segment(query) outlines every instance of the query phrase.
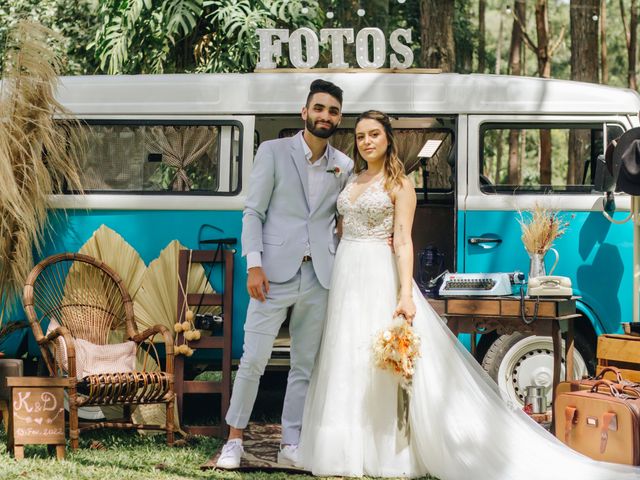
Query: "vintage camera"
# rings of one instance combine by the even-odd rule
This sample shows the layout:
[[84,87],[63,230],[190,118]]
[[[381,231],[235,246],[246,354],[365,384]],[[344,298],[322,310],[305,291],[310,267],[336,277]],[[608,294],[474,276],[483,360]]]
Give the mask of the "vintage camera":
[[222,325],[223,321],[223,315],[215,315],[212,313],[196,313],[194,323],[196,329],[202,330],[213,331],[216,325]]

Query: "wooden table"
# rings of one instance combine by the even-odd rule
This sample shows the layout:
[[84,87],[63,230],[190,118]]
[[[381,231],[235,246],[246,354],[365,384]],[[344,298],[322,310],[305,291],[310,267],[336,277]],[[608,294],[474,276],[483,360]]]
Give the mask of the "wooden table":
[[576,297],[568,298],[559,298],[543,297],[539,299],[525,297],[524,302],[517,296],[495,297],[451,297],[440,300],[429,300],[434,309],[446,318],[449,328],[457,336],[461,333],[471,333],[471,350],[475,357],[476,335],[496,331],[500,336],[517,332],[541,336],[551,336],[553,343],[553,369],[552,398],[555,398],[556,388],[561,379],[562,345],[562,333],[566,331],[565,348],[566,367],[565,372],[566,380],[571,380],[573,373],[574,337],[573,319],[581,317],[576,311]]

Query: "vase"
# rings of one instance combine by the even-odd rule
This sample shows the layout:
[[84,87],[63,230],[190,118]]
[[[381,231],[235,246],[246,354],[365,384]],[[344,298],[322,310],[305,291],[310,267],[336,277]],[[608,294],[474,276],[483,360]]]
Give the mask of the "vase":
[[[530,262],[529,271],[529,279],[541,276],[547,276],[545,262],[545,253],[529,253]],[[549,272],[549,276],[552,274],[559,260],[559,253],[553,247],[548,250],[553,252],[555,256],[555,261]]]

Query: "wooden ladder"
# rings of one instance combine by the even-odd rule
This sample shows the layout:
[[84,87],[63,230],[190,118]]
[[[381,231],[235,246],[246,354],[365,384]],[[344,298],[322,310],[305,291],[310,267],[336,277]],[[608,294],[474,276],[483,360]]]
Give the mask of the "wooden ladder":
[[[189,346],[197,350],[211,350],[218,349],[222,351],[222,377],[220,381],[197,381],[185,379],[185,363],[186,359],[184,355],[177,355],[175,359],[175,387],[180,427],[189,434],[211,436],[225,438],[228,432],[228,427],[224,420],[225,415],[229,405],[231,392],[231,380],[233,285],[234,249],[218,249],[216,250],[180,250],[178,268],[179,284],[187,288],[188,273],[190,269],[190,263],[222,263],[224,270],[224,282],[222,294],[216,293],[200,293],[186,292],[186,303],[182,288],[178,288],[178,308],[177,317],[180,322],[184,322],[187,306],[222,306],[223,310],[222,335],[201,337],[198,341],[188,341]],[[193,394],[221,394],[220,424],[216,425],[184,425],[184,411],[183,407],[184,397]],[[183,333],[178,333],[177,345],[184,343]]]

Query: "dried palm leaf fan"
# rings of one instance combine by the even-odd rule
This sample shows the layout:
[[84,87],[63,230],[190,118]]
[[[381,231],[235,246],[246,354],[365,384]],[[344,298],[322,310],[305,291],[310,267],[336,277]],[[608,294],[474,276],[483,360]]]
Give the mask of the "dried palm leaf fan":
[[[213,293],[213,289],[207,280],[204,268],[199,264],[194,264],[189,273],[187,286],[180,286],[178,279],[178,263],[179,251],[185,248],[178,241],[174,240],[163,250],[158,258],[151,262],[147,268],[141,287],[134,299],[134,312],[139,328],[143,329],[155,323],[161,324],[174,331],[177,313],[177,296],[178,288],[186,288],[186,292],[193,293]],[[219,314],[221,310],[219,306],[202,306],[198,308],[198,313],[210,313]],[[160,337],[156,341],[163,341]]]
[[33,266],[33,251],[40,252],[48,219],[47,200],[49,195],[59,190],[65,182],[73,190],[82,191],[77,165],[77,159],[84,143],[78,122],[56,101],[54,94],[62,60],[59,35],[33,22],[21,21],[8,34],[0,94],[0,292],[2,303],[0,322],[20,291],[29,272]]

